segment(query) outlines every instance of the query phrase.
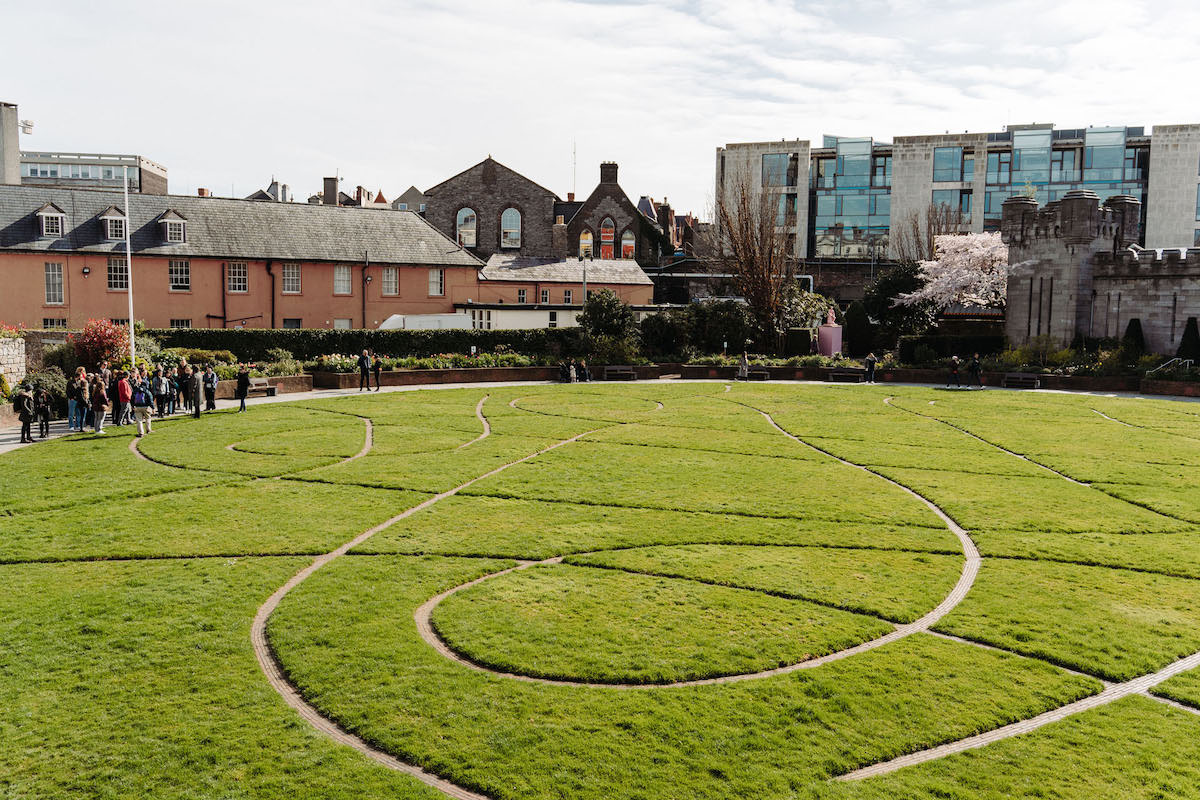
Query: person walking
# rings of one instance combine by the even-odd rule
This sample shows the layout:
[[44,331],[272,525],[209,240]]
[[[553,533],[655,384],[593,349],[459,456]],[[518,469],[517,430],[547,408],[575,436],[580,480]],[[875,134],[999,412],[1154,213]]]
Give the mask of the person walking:
[[204,385],[205,407],[205,411],[216,411],[215,397],[218,381],[218,377],[211,364],[206,367],[203,378]]
[[877,359],[873,352],[872,352],[867,355],[864,361],[866,369],[866,383],[875,384],[875,374]]
[[194,418],[199,419],[201,415],[201,400],[203,393],[203,373],[197,365],[193,370],[188,387],[188,392],[191,410]]
[[380,379],[383,363],[381,357],[375,352],[372,359],[372,371],[374,375],[375,384],[376,388],[375,391],[380,391],[381,384]]
[[950,362],[950,371],[946,386],[948,389],[952,380],[957,388],[961,388],[960,367],[960,358],[956,355],[952,355]]
[[581,359],[578,366],[577,375],[579,382],[590,382],[591,378],[590,372],[586,360]]
[[97,375],[90,389],[90,403],[93,416],[93,426],[96,434],[104,434],[103,425],[106,411],[109,401],[105,385]]
[[49,436],[49,427],[52,414],[52,399],[50,393],[43,388],[35,392],[34,397],[35,416],[39,425],[39,438],[44,439]]
[[736,378],[740,380],[748,380],[749,361],[747,352],[743,351],[740,358],[737,370]]
[[116,371],[115,376],[115,382],[112,390],[113,412],[113,421],[115,426],[121,426],[125,424],[126,411],[131,400],[132,388],[124,371]]
[[364,386],[368,391],[370,387],[370,360],[367,350],[363,350],[357,361],[357,366],[360,373],[360,392],[364,390]]
[[982,381],[981,376],[982,368],[979,353],[974,353],[968,365],[968,371],[969,379],[974,382],[978,388],[982,388]]
[[132,389],[131,400],[134,418],[137,426],[137,437],[152,432],[151,421],[152,417],[153,393],[149,382],[140,373]]
[[245,364],[239,364],[236,384],[235,395],[239,402],[239,413],[246,411],[246,399],[248,395],[250,383],[250,377]]
[[31,424],[35,415],[35,405],[33,396],[28,386],[23,383],[13,397],[13,407],[21,424],[21,434],[20,443],[30,443],[34,442],[31,432]]

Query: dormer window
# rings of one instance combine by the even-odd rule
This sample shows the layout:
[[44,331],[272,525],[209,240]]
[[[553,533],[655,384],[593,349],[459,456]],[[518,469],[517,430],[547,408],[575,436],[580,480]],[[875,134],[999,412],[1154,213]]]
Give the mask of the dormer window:
[[160,216],[158,221],[161,226],[162,238],[166,243],[182,243],[186,241],[186,220],[181,214],[169,209]]
[[103,227],[104,236],[107,240],[114,241],[124,240],[126,235],[126,219],[123,211],[115,206],[111,206],[99,217]]
[[64,235],[65,227],[65,213],[53,203],[46,203],[35,213],[39,221],[40,237],[60,238]]

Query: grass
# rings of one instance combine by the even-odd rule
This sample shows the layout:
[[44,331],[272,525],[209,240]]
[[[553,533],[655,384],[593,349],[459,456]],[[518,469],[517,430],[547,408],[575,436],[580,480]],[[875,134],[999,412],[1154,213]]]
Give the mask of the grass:
[[661,683],[761,671],[798,662],[846,648],[891,631],[891,626],[879,620],[754,591],[638,574],[563,565],[542,565],[500,576],[456,593],[435,609],[432,620],[436,630],[454,650],[473,661],[506,672],[557,679],[605,683]]
[[898,622],[912,622],[936,606],[957,582],[962,568],[962,557],[893,551],[863,552],[859,550],[818,547],[691,545],[616,550],[568,558],[568,563],[594,565],[646,574],[693,579],[724,586],[754,589],[785,597],[808,600],[855,612],[869,614]]
[[[1136,696],[998,744],[856,784],[829,782],[830,776],[1017,721],[1098,691],[1101,684],[1060,667],[1126,680],[1200,650],[1200,407],[1176,402],[1012,392],[948,392],[902,387],[677,383],[425,390],[306,401],[162,422],[139,445],[154,464],[134,457],[126,430],[49,442],[0,456],[0,798],[434,797],[413,780],[387,771],[316,733],[272,692],[249,650],[249,621],[267,596],[313,559],[419,502],[582,433],[584,438],[512,467],[387,528],[294,588],[269,621],[269,636],[292,681],[325,713],[378,747],[497,800],[953,797],[1197,797],[1197,716]],[[992,650],[920,633],[823,666],[729,685],[618,688],[538,685],[489,675],[445,659],[417,635],[413,610],[437,593],[515,562],[565,556],[566,562],[491,579],[446,599],[433,620],[457,649],[496,667],[585,680],[650,682],[771,668],[875,636],[936,606],[960,576],[960,543],[923,504],[890,483],[782,436],[760,411],[806,442],[894,479],[942,505],[972,534],[984,557],[977,582],[937,629],[990,645]],[[1159,686],[1158,694],[1200,707],[1200,677],[1189,672]],[[1094,486],[1079,486],[999,448],[1021,453]],[[366,416],[375,428],[372,452],[347,463],[364,445]]]

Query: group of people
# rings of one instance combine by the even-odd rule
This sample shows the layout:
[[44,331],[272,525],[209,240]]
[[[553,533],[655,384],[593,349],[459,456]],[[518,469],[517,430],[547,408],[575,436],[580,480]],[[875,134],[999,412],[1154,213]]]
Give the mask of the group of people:
[[560,380],[565,383],[586,382],[590,382],[591,378],[590,371],[585,360],[580,359],[578,362],[574,360],[568,360],[561,363],[559,367]]
[[359,391],[371,391],[371,375],[373,372],[375,384],[375,391],[380,391],[380,378],[383,366],[383,362],[379,354],[364,349],[356,362],[360,375],[360,386]]
[[[216,390],[219,379],[212,366],[189,365],[185,359],[176,367],[156,367],[152,372],[144,365],[128,370],[110,368],[108,361],[102,361],[95,371],[89,373],[82,365],[67,381],[66,389],[68,432],[84,432],[89,426],[96,434],[103,434],[106,418],[116,426],[136,424],[138,437],[151,433],[153,416],[161,418],[181,412],[199,418],[202,410],[216,410]],[[22,424],[21,443],[32,442],[31,426],[34,419],[38,420],[40,439],[49,436],[49,423],[53,415],[53,399],[45,389],[35,392],[27,385],[22,385],[14,396],[13,406]],[[239,364],[235,394],[240,401],[239,411],[244,411],[250,384],[249,370],[245,364]]]
[[[968,387],[972,383],[982,389],[982,366],[979,354],[974,352],[966,367],[969,378]],[[957,355],[952,355],[950,363],[950,369],[946,385],[948,389],[952,381],[959,389],[963,386],[960,374],[962,362]]]

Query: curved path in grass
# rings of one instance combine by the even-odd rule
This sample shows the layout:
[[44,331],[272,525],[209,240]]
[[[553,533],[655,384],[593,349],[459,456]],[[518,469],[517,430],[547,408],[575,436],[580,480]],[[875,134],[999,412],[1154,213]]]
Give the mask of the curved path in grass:
[[490,423],[483,413],[484,403],[489,399],[490,395],[484,395],[475,407],[475,414],[483,429],[481,435],[470,441],[458,446],[458,449],[463,449],[487,438],[491,433],[491,428]]

